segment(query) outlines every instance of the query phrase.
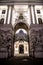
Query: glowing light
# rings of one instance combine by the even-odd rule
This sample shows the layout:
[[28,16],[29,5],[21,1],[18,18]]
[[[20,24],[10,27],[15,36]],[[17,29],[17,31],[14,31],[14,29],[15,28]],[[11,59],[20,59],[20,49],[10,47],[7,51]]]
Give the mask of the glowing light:
[[25,29],[18,29],[16,32],[16,34],[19,33],[20,30],[22,30],[26,35],[27,33],[27,31]]
[[[29,56],[29,49],[28,51],[29,47],[28,49],[29,45],[28,47],[28,42],[24,41],[25,42],[21,41],[21,42],[18,41],[14,43],[14,56]],[[25,52],[22,54],[18,52],[20,51],[19,46],[21,45],[25,46],[24,47],[23,51]],[[16,46],[17,44],[17,48]]]

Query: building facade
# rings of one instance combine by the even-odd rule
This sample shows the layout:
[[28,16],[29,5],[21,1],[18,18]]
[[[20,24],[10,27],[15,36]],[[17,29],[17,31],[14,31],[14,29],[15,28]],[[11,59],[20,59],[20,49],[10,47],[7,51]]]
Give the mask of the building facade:
[[37,58],[43,58],[43,1],[39,0],[38,1],[36,0],[30,1],[32,0],[17,0],[19,1],[15,0],[17,1],[13,0],[8,0],[10,1],[6,0],[8,1],[4,0],[1,0],[0,3],[0,58],[4,58],[15,57],[29,57],[29,56]]

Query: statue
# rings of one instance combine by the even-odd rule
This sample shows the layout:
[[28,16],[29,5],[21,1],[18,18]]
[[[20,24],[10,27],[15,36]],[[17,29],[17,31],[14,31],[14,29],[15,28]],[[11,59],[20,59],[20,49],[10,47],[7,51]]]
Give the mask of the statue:
[[23,15],[24,14],[20,13],[19,19],[24,19]]

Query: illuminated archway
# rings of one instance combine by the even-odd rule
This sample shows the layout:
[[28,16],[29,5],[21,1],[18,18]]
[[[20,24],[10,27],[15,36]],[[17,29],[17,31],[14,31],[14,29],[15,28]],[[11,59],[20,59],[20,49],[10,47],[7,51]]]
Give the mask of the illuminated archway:
[[29,25],[25,22],[17,22],[19,23],[15,23],[14,28],[14,32],[15,32],[19,29],[21,28],[26,30],[28,33],[29,27]]
[[[29,56],[29,44],[28,39],[29,41],[28,36],[29,38],[28,31],[29,30],[27,25],[24,23],[21,22],[17,24],[16,25],[14,28],[14,56]],[[21,30],[22,30],[22,31],[21,32]],[[22,47],[21,48],[21,46],[22,46]],[[21,51],[21,49],[22,49],[22,50]],[[22,52],[23,52],[23,53],[22,54]]]

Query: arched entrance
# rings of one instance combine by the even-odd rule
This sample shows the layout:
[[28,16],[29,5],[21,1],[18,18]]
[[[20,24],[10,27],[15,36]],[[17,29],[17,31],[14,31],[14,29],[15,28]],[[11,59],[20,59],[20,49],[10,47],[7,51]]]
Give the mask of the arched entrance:
[[[29,56],[29,38],[28,31],[28,27],[25,23],[21,23],[21,22],[17,24],[14,29],[15,33],[14,31],[14,56]],[[18,31],[20,28],[20,30],[17,34],[17,29]],[[21,31],[24,29],[25,31]],[[24,32],[26,31],[27,33]]]
[[28,42],[24,41],[19,41],[21,42],[17,41],[14,43],[14,56],[29,56],[29,46]]
[[20,54],[24,54],[24,45],[19,45],[19,52]]

